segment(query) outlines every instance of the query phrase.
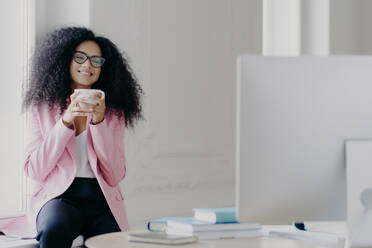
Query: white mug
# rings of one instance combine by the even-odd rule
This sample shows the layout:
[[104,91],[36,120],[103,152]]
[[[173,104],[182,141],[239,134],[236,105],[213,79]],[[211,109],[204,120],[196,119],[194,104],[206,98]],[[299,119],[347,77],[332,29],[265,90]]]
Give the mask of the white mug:
[[83,101],[84,102],[97,105],[97,102],[92,99],[89,99],[90,96],[91,98],[96,92],[101,93],[101,99],[103,99],[105,98],[105,94],[102,90],[96,89],[75,89],[74,92],[78,93],[79,96],[88,98]]

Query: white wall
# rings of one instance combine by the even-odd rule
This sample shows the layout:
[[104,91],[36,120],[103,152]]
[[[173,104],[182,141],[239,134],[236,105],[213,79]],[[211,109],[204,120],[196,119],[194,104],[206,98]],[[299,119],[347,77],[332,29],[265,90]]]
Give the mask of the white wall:
[[371,26],[372,20],[372,1],[368,0],[360,0],[356,3],[356,12],[355,16],[357,17],[356,22],[357,23],[356,28],[357,32],[356,51],[357,54],[372,54],[372,24]]
[[127,132],[126,145],[126,152],[128,160],[127,177],[123,184],[127,206],[129,219],[132,224],[140,223],[149,218],[179,215],[192,215],[191,207],[213,207],[232,206],[234,202],[234,183],[235,167],[234,163],[235,103],[235,63],[237,55],[241,53],[261,53],[262,8],[260,1],[192,0],[148,0],[104,1],[92,0],[91,5],[91,27],[97,32],[113,39],[129,56],[146,94],[144,105],[146,121],[133,131]]
[[368,0],[330,0],[330,50],[331,54],[372,54],[372,17],[371,13],[372,7],[372,1]]
[[59,27],[64,26],[72,25],[85,26],[89,27],[90,21],[90,0],[62,0],[64,1],[56,0],[35,0],[36,8],[36,38],[38,39],[42,37],[47,33]]
[[330,54],[356,54],[358,49],[357,48],[358,35],[359,33],[357,23],[358,16],[357,15],[356,9],[359,1],[349,0],[330,0]]

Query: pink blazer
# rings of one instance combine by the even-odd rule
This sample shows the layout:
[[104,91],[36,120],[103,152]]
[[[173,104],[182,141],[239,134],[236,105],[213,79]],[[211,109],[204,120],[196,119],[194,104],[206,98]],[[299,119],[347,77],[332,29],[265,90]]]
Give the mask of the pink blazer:
[[[73,181],[76,173],[76,154],[75,131],[65,126],[62,122],[62,115],[58,114],[57,108],[49,110],[47,105],[40,105],[42,106],[30,108],[29,115],[29,124],[24,167],[24,171],[30,179],[32,186],[30,190],[31,197],[28,203],[28,210],[25,216],[0,221],[0,230],[9,235],[25,237],[36,237],[36,217],[42,206],[48,201],[66,191]],[[124,231],[129,229],[122,192],[118,184],[125,177],[126,171],[126,162],[124,154],[124,139],[125,125],[123,121],[120,121],[114,116],[110,118],[106,115],[104,121],[96,125],[90,124],[91,117],[87,117],[87,146],[88,160],[101,188],[111,210],[121,230]]]

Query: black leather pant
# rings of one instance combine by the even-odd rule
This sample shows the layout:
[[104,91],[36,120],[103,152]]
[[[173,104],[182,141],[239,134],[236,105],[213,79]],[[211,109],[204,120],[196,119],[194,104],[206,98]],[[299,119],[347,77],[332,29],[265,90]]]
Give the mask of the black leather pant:
[[75,178],[70,187],[61,195],[47,202],[41,209],[37,217],[37,239],[41,248],[56,248],[60,247],[66,248],[70,248],[74,239],[81,235],[86,239],[96,235],[107,233],[121,231],[111,212],[98,183],[95,178]]

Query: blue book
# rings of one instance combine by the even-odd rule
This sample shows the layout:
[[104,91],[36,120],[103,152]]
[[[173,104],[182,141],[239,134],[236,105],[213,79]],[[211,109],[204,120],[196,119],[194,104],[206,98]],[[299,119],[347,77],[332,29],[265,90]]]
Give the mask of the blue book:
[[194,218],[198,220],[204,221],[212,223],[237,223],[236,213],[236,209],[231,207],[229,208],[193,208],[194,214]]
[[236,223],[238,222],[232,223],[214,223],[198,220],[194,218],[185,218],[182,220],[167,220],[166,232],[171,235],[170,231],[176,231],[180,234],[188,235],[195,234],[198,232],[204,232],[227,231],[255,231],[261,229],[261,225],[256,223]]
[[186,217],[164,217],[164,218],[149,220],[146,223],[146,227],[149,231],[154,232],[165,232],[166,226],[167,226],[167,222],[172,220],[173,221],[181,221],[181,222],[185,221],[189,221],[190,218]]

